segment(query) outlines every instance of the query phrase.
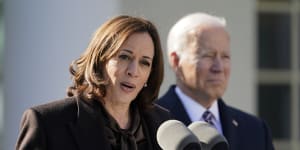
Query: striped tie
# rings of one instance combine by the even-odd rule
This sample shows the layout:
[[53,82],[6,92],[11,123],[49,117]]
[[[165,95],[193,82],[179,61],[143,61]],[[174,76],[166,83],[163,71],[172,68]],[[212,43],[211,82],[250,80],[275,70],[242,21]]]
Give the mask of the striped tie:
[[213,126],[214,126],[213,119],[214,117],[212,113],[208,110],[207,110],[203,113],[202,117],[204,121],[212,125]]

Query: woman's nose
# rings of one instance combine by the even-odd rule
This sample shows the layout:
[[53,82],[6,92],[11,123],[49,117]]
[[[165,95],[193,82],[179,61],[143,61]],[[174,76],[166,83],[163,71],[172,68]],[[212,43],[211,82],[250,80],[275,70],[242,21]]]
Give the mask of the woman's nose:
[[138,77],[139,74],[138,63],[134,61],[133,61],[129,63],[127,69],[127,75],[131,76],[132,77]]

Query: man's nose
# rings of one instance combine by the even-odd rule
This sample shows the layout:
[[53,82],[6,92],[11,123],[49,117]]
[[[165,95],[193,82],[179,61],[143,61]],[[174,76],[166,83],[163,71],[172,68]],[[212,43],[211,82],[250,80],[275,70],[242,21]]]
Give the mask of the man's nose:
[[211,68],[213,72],[221,72],[223,69],[223,63],[221,58],[217,57],[213,60],[213,63],[212,68]]

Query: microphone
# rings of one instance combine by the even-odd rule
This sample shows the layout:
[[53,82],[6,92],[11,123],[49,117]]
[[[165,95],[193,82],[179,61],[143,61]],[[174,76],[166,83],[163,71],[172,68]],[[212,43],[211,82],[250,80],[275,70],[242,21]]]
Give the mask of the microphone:
[[191,123],[188,127],[197,137],[201,144],[203,150],[229,150],[229,146],[227,141],[225,137],[223,135],[219,134],[217,130],[212,126],[206,122],[201,121],[198,121]]
[[159,127],[157,133],[157,140],[160,147],[164,150],[201,150],[201,145],[197,137],[181,122],[177,120],[170,120],[163,122]]

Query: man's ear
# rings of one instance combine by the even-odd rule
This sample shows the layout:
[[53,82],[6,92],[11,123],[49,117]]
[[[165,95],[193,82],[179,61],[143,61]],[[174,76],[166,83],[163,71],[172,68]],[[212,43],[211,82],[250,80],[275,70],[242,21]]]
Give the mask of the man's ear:
[[170,55],[170,60],[169,58],[170,64],[173,70],[176,70],[179,64],[179,60],[180,60],[179,56],[174,50]]

